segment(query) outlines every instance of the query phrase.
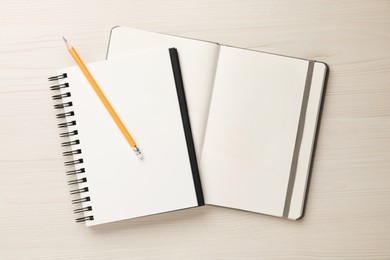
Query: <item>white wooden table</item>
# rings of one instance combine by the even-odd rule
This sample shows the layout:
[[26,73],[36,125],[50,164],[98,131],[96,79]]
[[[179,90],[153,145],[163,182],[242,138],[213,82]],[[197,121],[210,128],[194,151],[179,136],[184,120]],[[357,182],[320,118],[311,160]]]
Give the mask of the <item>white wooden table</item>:
[[[67,1],[2,1],[0,7],[0,259],[231,259],[390,259],[390,1],[240,1],[228,0],[210,1],[180,0],[160,1],[155,0],[141,1]],[[314,164],[306,214],[303,220],[294,222],[261,215],[209,206],[89,228],[74,223],[73,207],[70,202],[56,124],[47,78],[58,68],[73,64],[64,47],[61,36],[67,36],[77,47],[87,63],[104,59],[110,30],[114,25],[120,25],[225,43],[231,45],[323,61],[329,64],[331,70]]]

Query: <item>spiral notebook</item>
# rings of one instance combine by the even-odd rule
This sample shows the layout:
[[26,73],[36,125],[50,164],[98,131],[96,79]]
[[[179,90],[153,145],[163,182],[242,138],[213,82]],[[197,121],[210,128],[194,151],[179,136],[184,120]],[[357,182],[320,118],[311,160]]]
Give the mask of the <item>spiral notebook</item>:
[[71,193],[74,197],[71,203],[76,204],[75,212],[78,216],[75,222],[84,222],[89,226],[203,205],[203,196],[200,185],[198,170],[177,52],[174,48],[166,48],[150,52],[117,58],[111,60],[87,64],[89,69],[120,118],[137,142],[144,155],[143,161],[137,158],[99,99],[77,66],[59,70],[57,75],[48,79],[57,82],[51,89],[55,92],[53,98],[56,102],[54,107],[58,111],[57,118],[62,121],[58,125],[61,130],[62,145],[65,150],[67,173],[70,178]]

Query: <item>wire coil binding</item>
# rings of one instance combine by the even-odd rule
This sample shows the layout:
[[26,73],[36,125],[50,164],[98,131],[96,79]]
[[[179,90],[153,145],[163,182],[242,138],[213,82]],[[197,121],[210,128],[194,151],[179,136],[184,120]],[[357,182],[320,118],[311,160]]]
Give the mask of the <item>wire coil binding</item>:
[[[64,119],[67,121],[58,124],[58,128],[63,129],[67,129],[68,131],[60,133],[60,138],[77,138],[79,132],[73,128],[77,125],[76,120],[67,120],[75,116],[75,112],[72,109],[74,103],[68,99],[71,98],[71,93],[68,91],[69,87],[69,83],[65,82],[66,83],[60,83],[50,86],[50,90],[58,92],[51,97],[55,101],[60,101],[62,102],[54,105],[54,109],[60,109],[61,113],[56,114],[56,118],[60,119]],[[66,175],[73,176],[82,176],[85,172],[85,168],[78,166],[83,164],[84,160],[78,157],[83,153],[81,149],[77,147],[80,143],[80,139],[66,141],[61,143],[61,147],[67,147],[71,148],[69,151],[63,152],[63,156],[67,157],[71,156],[73,160],[67,161],[63,164],[68,167],[76,167],[76,169],[66,171]],[[90,202],[92,199],[88,196],[81,196],[81,194],[88,194],[89,189],[86,185],[87,181],[87,177],[76,177],[75,179],[68,181],[68,185],[77,185],[80,187],[70,191],[70,195],[75,195],[80,194],[80,198],[72,200],[72,204],[78,204]],[[85,222],[94,220],[94,215],[85,216],[86,213],[92,211],[92,206],[84,206],[74,210],[74,214],[84,214],[84,217],[76,218],[76,222]],[[49,82],[53,81],[64,80],[69,76],[65,73],[48,78]]]

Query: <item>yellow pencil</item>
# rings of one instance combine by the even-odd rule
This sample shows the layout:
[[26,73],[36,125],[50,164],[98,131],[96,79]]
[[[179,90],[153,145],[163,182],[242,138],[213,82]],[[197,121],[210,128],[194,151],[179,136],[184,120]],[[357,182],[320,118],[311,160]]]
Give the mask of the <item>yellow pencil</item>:
[[74,48],[69,44],[67,40],[63,37],[63,39],[69,52],[91,85],[101,101],[107,110],[127,141],[133,149],[136,154],[138,158],[142,159],[142,154],[135,142],[118,116],[100,88],[83,62],[79,56]]

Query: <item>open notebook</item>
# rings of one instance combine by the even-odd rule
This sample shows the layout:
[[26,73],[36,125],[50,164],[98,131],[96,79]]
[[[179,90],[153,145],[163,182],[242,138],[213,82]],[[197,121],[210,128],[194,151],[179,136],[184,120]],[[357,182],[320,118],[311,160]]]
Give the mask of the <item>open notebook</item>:
[[176,47],[179,53],[195,147],[200,168],[200,177],[204,194],[205,203],[293,219],[302,217],[316,134],[327,69],[325,63],[232,47],[215,43],[138,30],[124,27],[114,27],[111,34],[107,56],[108,60],[126,54],[136,53],[163,48]]
[[52,98],[57,101],[55,107],[60,111],[57,117],[65,120],[58,125],[63,130],[61,136],[68,139],[63,141],[62,145],[67,150],[64,154],[68,159],[65,165],[69,167],[68,172],[72,179],[68,182],[73,188],[71,194],[81,195],[72,201],[79,206],[74,212],[84,214],[76,219],[77,223],[85,221],[87,226],[203,205],[203,196],[200,185],[197,165],[178,58],[176,49],[166,49],[93,63],[87,65],[95,79],[121,119],[138,144],[144,155],[143,161],[138,159],[92,88],[78,67],[71,67],[58,70],[58,75],[50,79],[60,81],[51,89],[57,92]]

